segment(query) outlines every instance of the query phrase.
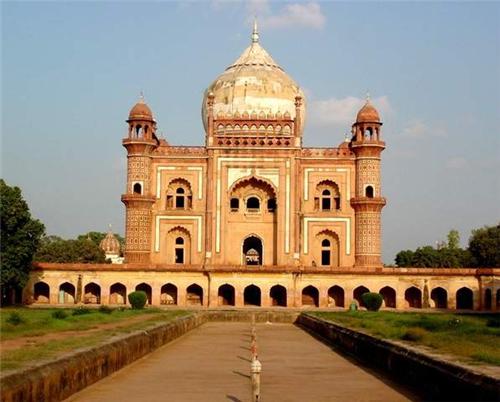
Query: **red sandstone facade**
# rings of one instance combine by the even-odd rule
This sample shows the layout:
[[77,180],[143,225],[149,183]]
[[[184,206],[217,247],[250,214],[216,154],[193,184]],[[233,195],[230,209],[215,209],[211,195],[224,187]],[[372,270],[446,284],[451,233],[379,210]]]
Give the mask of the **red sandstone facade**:
[[113,304],[127,303],[126,294],[137,289],[146,291],[151,304],[222,306],[230,305],[346,307],[368,290],[381,292],[387,308],[427,307],[448,308],[496,308],[500,297],[496,282],[497,270],[410,270],[383,268],[381,260],[381,212],[387,201],[382,196],[380,171],[381,153],[385,148],[379,114],[368,99],[357,115],[349,137],[336,148],[308,148],[301,146],[306,108],[303,94],[294,82],[260,45],[255,28],[251,46],[208,87],[203,100],[202,115],[206,134],[204,147],[178,147],[158,138],[152,110],[141,100],[129,112],[127,137],[121,141],[127,152],[127,181],[122,200],[126,207],[125,265],[73,265],[39,264],[25,293],[30,301],[55,303],[78,302]]

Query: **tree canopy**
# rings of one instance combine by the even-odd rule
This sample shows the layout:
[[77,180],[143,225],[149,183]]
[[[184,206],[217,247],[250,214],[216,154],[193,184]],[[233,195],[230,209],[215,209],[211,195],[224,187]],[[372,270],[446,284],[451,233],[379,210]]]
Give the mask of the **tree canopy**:
[[458,230],[450,230],[447,236],[447,242],[440,242],[436,248],[429,246],[418,247],[416,250],[403,250],[397,253],[395,260],[398,267],[433,267],[437,268],[466,267],[500,267],[500,224],[495,226],[482,228],[473,230],[470,238],[468,247],[464,249],[460,247],[460,236]]
[[2,303],[7,302],[6,298],[8,294],[23,288],[28,280],[30,270],[34,255],[40,243],[40,239],[44,233],[45,229],[44,225],[38,220],[32,218],[28,205],[22,196],[20,188],[7,185],[3,179],[0,179],[0,215],[1,239],[2,245],[0,253],[1,257],[2,271],[0,282],[2,290]]
[[474,266],[482,267],[500,267],[500,223],[495,226],[490,227],[486,226],[472,231],[472,235],[469,241],[469,248]]
[[43,238],[40,247],[35,255],[34,259],[39,262],[70,263],[102,263],[106,262],[105,254],[98,244],[91,239],[81,234],[77,239],[66,240],[56,236],[48,236]]

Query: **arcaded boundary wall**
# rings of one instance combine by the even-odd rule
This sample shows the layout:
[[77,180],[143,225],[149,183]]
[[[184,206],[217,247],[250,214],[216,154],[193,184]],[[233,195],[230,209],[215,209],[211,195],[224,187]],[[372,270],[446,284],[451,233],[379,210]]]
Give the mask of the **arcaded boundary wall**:
[[302,314],[298,317],[297,324],[311,333],[318,336],[324,341],[335,348],[352,356],[357,360],[374,368],[386,372],[399,383],[411,386],[427,400],[454,401],[500,401],[500,382],[498,378],[474,371],[469,367],[464,367],[456,363],[433,357],[397,343],[370,336],[318,318],[308,314]]
[[60,401],[80,390],[117,371],[127,365],[206,322],[206,317],[202,314],[193,314],[147,330],[141,330],[93,348],[80,351],[75,354],[26,370],[15,372],[2,378],[0,384],[2,402],[39,402]]

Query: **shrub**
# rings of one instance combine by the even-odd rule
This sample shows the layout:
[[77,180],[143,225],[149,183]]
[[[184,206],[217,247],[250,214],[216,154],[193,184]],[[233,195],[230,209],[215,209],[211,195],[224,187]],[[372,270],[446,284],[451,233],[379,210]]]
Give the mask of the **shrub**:
[[78,308],[73,310],[72,315],[75,316],[90,314],[91,312],[91,310],[85,307],[80,307]]
[[500,318],[490,318],[489,320],[488,318],[486,325],[487,327],[496,328],[500,328]]
[[57,310],[53,312],[51,314],[54,319],[63,319],[67,318],[67,313],[63,310]]
[[383,300],[382,296],[378,293],[369,292],[365,293],[361,296],[361,297],[368,311],[378,311],[382,304]]
[[11,313],[10,313],[6,320],[6,322],[12,325],[16,326],[25,322],[25,319],[17,312],[13,312]]
[[101,305],[98,310],[100,313],[107,314],[111,314],[113,311],[113,309],[105,305]]
[[147,299],[147,294],[143,291],[134,291],[128,295],[128,299],[133,309],[143,309],[146,303]]
[[410,329],[409,327],[401,337],[402,340],[413,341],[419,341],[423,339],[426,334],[427,333],[425,329],[418,327],[411,327]]

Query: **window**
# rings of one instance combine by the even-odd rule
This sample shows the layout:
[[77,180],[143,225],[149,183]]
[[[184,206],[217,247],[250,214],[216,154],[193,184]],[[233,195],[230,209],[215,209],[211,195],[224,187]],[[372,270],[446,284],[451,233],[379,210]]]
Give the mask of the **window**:
[[135,183],[133,186],[133,193],[136,194],[140,194],[138,195],[142,194],[142,187],[140,183]]
[[374,191],[372,186],[367,186],[365,190],[365,196],[369,198],[373,198],[374,196]]
[[331,180],[327,179],[320,182],[316,187],[316,195],[314,199],[314,206],[315,210],[324,211],[340,210],[341,206],[341,202],[339,189],[337,184]]
[[183,264],[184,262],[184,239],[181,237],[177,237],[175,240],[176,247],[175,248],[175,263],[178,264]]
[[331,210],[331,194],[329,190],[325,190],[322,192],[321,203],[321,208],[324,212],[325,211]]
[[260,201],[258,197],[252,196],[247,199],[247,205],[246,205],[248,213],[249,212],[259,212],[260,208]]
[[270,198],[267,203],[267,206],[268,212],[275,212],[276,208],[276,199],[274,198]]
[[192,193],[190,184],[187,180],[180,178],[171,181],[167,190],[166,199],[166,209],[192,209]]
[[231,198],[230,201],[230,208],[231,212],[237,212],[239,209],[239,199],[237,198]]
[[177,188],[176,192],[175,207],[178,208],[184,208],[185,206],[185,195],[184,197],[185,190],[182,188]]

